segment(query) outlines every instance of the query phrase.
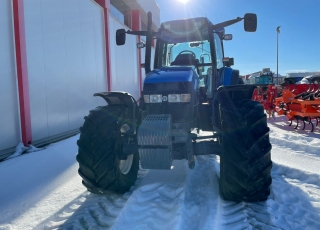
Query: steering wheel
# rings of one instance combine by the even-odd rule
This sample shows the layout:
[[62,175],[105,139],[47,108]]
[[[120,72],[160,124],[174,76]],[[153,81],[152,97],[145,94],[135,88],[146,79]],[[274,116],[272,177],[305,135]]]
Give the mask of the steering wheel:
[[178,56],[183,53],[191,53],[195,60],[196,58],[196,57],[195,53],[189,50],[184,50],[180,52],[177,56]]

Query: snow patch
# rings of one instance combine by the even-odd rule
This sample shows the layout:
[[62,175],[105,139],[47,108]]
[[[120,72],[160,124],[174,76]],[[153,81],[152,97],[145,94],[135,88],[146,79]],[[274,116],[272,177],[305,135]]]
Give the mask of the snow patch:
[[25,145],[21,142],[16,146],[15,151],[15,153],[5,159],[6,160],[17,157],[21,155],[26,153],[30,153],[44,150],[46,148],[37,148],[34,146],[30,144],[29,143],[28,147],[24,146]]

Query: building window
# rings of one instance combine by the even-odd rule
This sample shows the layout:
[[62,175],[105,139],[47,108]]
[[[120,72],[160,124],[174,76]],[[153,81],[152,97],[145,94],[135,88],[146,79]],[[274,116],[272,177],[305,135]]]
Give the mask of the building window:
[[111,3],[110,12],[115,18],[128,27],[131,28],[131,11],[129,7],[121,0],[111,0],[110,3]]
[[115,17],[117,20],[124,24],[124,15],[116,8],[112,5],[111,4],[110,11],[111,15]]

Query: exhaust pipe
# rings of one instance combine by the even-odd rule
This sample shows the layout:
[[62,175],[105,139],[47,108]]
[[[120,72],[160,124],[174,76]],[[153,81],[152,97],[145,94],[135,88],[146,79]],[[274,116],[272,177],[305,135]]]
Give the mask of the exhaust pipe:
[[148,22],[147,26],[146,43],[145,61],[145,70],[146,76],[150,71],[151,73],[151,46],[153,37],[152,32],[152,13],[150,12],[148,12]]

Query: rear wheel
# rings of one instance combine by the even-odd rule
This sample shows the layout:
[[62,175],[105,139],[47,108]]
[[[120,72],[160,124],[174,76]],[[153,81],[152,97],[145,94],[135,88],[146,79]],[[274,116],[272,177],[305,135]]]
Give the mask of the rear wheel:
[[267,126],[267,119],[262,106],[259,102],[248,100],[241,100],[237,101],[231,101],[225,104],[220,104],[220,109],[222,136],[223,152],[220,157],[220,192],[224,200],[253,202],[257,202],[266,200],[270,193],[270,186],[272,181],[271,176],[271,170],[272,166],[271,157],[271,145],[269,139],[269,129]]
[[77,143],[79,148],[77,158],[78,163],[79,161],[79,174],[82,178],[83,185],[90,191],[94,193],[123,193],[129,190],[136,180],[139,167],[139,158],[138,153],[130,155],[122,160],[118,158],[121,150],[121,144],[125,140],[127,141],[125,134],[132,131],[131,127],[133,126],[132,114],[129,110],[121,106],[103,106],[90,111],[89,115],[85,117],[85,121],[83,125],[80,129],[81,132],[80,137]]

